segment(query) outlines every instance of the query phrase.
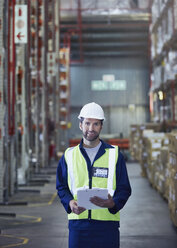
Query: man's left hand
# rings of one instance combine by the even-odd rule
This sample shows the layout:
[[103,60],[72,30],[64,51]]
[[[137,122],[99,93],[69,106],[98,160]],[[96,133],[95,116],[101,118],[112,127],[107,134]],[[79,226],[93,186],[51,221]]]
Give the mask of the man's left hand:
[[108,195],[108,199],[103,199],[99,197],[95,196],[90,198],[90,202],[96,205],[97,206],[104,208],[112,208],[116,205],[115,204],[113,200],[113,199],[109,193]]

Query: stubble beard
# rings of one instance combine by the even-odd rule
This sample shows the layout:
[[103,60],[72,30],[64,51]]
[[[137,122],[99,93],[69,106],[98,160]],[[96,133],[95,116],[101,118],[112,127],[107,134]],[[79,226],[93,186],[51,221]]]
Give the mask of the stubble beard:
[[95,141],[99,136],[100,135],[96,132],[92,132],[96,135],[94,135],[91,137],[89,137],[88,132],[84,132],[86,133],[83,133],[84,138],[88,141]]

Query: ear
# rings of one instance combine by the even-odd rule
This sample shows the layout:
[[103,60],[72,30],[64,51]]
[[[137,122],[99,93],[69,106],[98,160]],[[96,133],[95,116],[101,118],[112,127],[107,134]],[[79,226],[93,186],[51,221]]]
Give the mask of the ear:
[[103,122],[101,122],[101,126],[100,130],[102,130],[103,126]]
[[82,129],[82,124],[83,123],[79,122],[79,127],[81,131]]

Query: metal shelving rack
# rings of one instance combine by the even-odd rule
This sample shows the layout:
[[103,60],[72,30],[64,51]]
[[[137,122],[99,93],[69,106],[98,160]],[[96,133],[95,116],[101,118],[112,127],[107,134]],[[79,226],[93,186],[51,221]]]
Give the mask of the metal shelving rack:
[[[152,120],[162,123],[163,131],[168,133],[166,137],[168,137],[167,158],[164,177],[166,182],[166,195],[168,202],[169,211],[171,219],[175,226],[177,225],[177,206],[175,200],[177,196],[176,185],[176,160],[177,162],[176,144],[177,136],[176,136],[177,122],[177,117],[176,113],[177,109],[177,0],[165,0],[167,1],[154,0],[152,6],[152,18],[151,33],[152,45],[151,49],[152,61],[152,80],[151,95],[153,98],[153,113]],[[158,170],[158,160],[157,160],[154,167],[157,172]],[[153,171],[153,173],[158,174]],[[157,188],[159,190],[158,185]]]
[[3,51],[4,44],[3,43],[3,26],[4,22],[3,13],[3,3],[1,0],[0,5],[0,172],[1,170],[0,177],[0,202],[4,201],[3,200],[4,186],[4,178],[5,170],[3,160],[4,162],[4,157],[3,153],[4,149],[4,144],[3,139],[4,139],[3,135],[4,131],[4,95],[3,97],[4,87],[3,83],[4,75],[4,70],[3,66],[4,56],[2,51]]
[[[48,60],[47,64],[47,68],[48,74],[47,73],[48,92],[47,91],[48,96],[48,116],[50,116],[50,119],[48,121],[48,130],[49,148],[48,146],[49,152],[49,160],[55,156],[55,152],[60,150],[59,141],[60,137],[59,128],[59,105],[58,101],[59,91],[59,87],[58,83],[59,79],[59,38],[59,1],[49,1],[48,4],[48,13],[47,24],[48,30],[47,34],[48,38],[47,61]],[[48,93],[49,91],[50,93],[49,95]]]
[[172,127],[172,128],[177,126],[177,115],[176,113],[177,109],[176,105],[177,101],[177,70],[176,66],[177,60],[177,0],[170,0],[164,1],[154,0],[152,4],[152,14],[151,35],[151,39],[152,47],[151,45],[152,68],[152,74],[151,76],[152,84],[150,92],[151,96],[153,110],[152,115],[152,121],[156,122],[165,123],[169,128]]
[[[0,203],[8,203],[10,196],[14,194],[21,184],[30,184],[32,173],[38,173],[42,167],[48,167],[51,159],[50,146],[56,147],[57,152],[60,148],[59,117],[59,104],[58,100],[59,90],[59,54],[59,4],[60,0],[51,0],[29,1],[21,0],[5,1],[0,1],[0,100]],[[15,5],[26,5],[27,9],[28,28],[27,29],[28,38],[27,43],[23,43],[15,44]],[[52,156],[55,155],[53,150]],[[19,15],[22,13],[20,9]]]
[[71,124],[70,123],[70,51],[69,47],[64,47],[66,48],[61,48],[59,53],[60,63],[60,69],[59,86],[60,90],[59,97],[59,106],[60,124],[59,122],[61,133],[62,133],[60,137],[61,137],[61,149],[64,150],[68,144],[66,143],[67,139],[67,133],[68,133],[67,129],[70,128]]
[[58,95],[57,78],[59,78],[59,70],[58,66],[59,62],[58,54],[59,48],[59,18],[58,14],[59,6],[59,1],[42,1],[32,2],[31,7],[31,38],[32,36],[31,45],[32,52],[31,55],[31,61],[33,61],[33,66],[30,68],[32,80],[32,98],[31,102],[32,106],[32,123],[33,131],[35,138],[32,142],[33,143],[32,152],[32,160],[36,160],[35,169],[37,172],[42,167],[47,167],[50,159],[49,151],[51,146],[55,145],[58,150],[58,143],[59,134],[57,128],[57,124],[59,117],[57,113],[57,109],[58,107],[57,102]]
[[15,191],[17,184],[17,163],[15,151],[15,104],[15,55],[14,32],[14,21],[15,11],[14,13],[15,1],[3,1],[4,8],[3,17],[3,45],[5,53],[4,62],[4,77],[2,82],[1,82],[4,86],[4,124],[3,122],[4,134],[3,140],[4,154],[3,160],[2,162],[4,166],[4,184],[3,197],[3,201],[8,202],[9,198]]

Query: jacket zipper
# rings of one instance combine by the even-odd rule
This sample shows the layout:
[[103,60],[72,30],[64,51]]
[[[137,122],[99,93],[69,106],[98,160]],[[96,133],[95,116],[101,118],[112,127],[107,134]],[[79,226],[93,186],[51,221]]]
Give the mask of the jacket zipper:
[[[89,189],[93,188],[92,187],[92,178],[89,178]],[[91,220],[91,210],[88,210],[88,219]]]
[[[92,189],[92,171],[91,171],[91,174],[89,173],[89,189]],[[91,220],[91,210],[88,210],[88,220]],[[93,164],[91,165],[91,169],[93,167]],[[93,162],[94,163],[94,162]]]

